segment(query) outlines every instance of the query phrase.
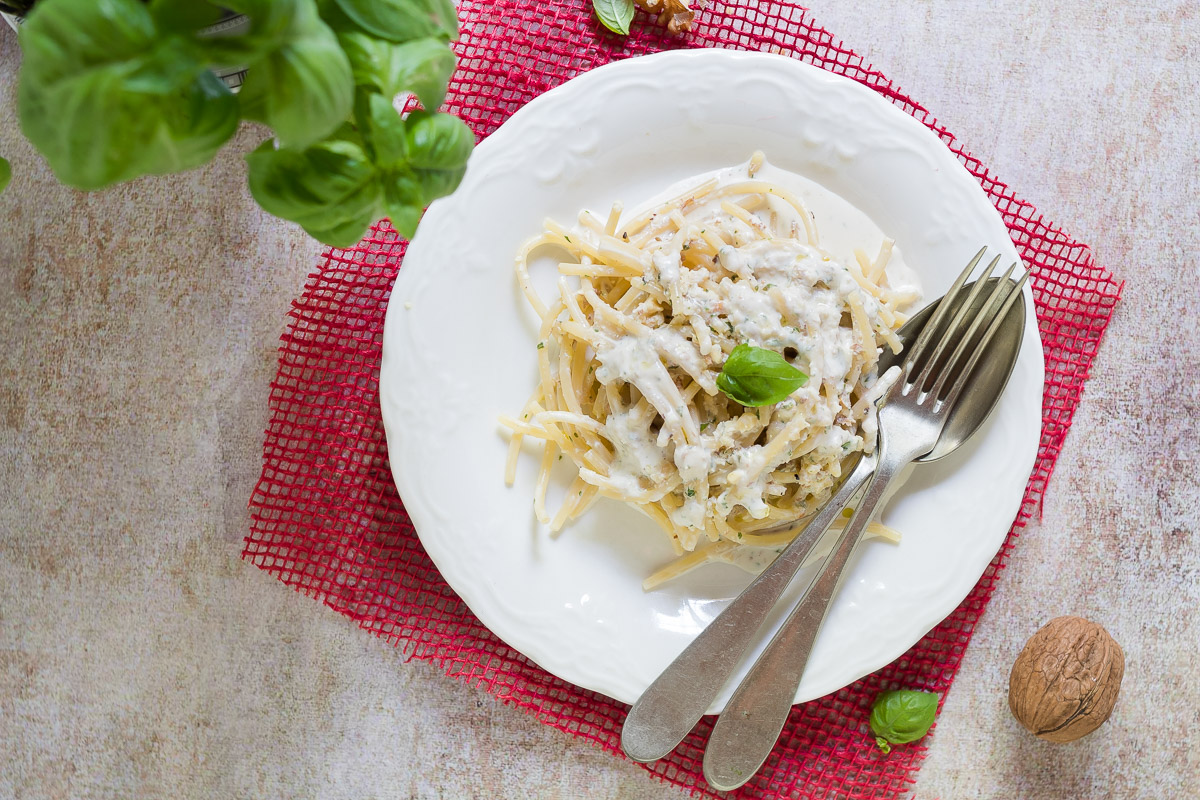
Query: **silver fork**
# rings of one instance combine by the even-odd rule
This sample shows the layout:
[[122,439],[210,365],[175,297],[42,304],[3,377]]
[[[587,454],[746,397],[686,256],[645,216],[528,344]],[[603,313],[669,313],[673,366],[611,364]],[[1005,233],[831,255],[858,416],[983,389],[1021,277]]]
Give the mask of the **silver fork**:
[[878,403],[879,439],[875,455],[875,470],[853,515],[811,586],[733,694],[711,733],[703,761],[705,777],[718,790],[729,791],[742,785],[759,769],[774,745],[789,714],[815,640],[850,560],[889,484],[908,463],[933,450],[967,379],[1021,291],[1028,272],[1015,281],[1010,280],[1017,265],[1013,264],[993,288],[974,317],[968,313],[1000,259],[991,261],[947,326],[942,326],[954,300],[982,255],[982,250],[953,284],[932,320],[927,324],[901,365],[901,375]]

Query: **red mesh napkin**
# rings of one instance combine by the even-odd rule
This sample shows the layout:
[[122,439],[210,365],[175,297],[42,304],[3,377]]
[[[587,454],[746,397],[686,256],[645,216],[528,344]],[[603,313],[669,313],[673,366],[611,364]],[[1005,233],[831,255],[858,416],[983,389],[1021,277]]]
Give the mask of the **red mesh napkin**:
[[[353,250],[328,250],[293,306],[271,394],[263,473],[250,501],[252,521],[243,556],[289,585],[356,619],[362,627],[400,647],[408,657],[433,661],[450,675],[485,689],[548,724],[619,754],[619,733],[627,706],[552,677],[502,642],[479,622],[443,580],[420,545],[392,482],[377,398],[384,309],[406,247],[385,221]],[[794,708],[779,743],[759,774],[733,797],[844,798],[895,798],[911,786],[925,749],[920,743],[897,748],[886,758],[877,751],[867,725],[869,707],[879,690],[914,687],[944,694],[954,678],[967,644],[1021,530],[1041,498],[1121,288],[1084,247],[1055,228],[972,158],[932,116],[856,55],[808,20],[805,11],[788,3],[709,2],[688,37],[669,37],[640,13],[629,38],[613,37],[594,22],[588,0],[543,3],[463,1],[459,69],[451,85],[448,108],[468,121],[482,139],[529,99],[584,71],[613,60],[675,47],[713,47],[781,52],[870,86],[933,130],[960,159],[996,204],[1023,259],[1032,267],[1037,316],[1046,358],[1043,423],[1038,460],[1008,540],[971,594],[954,613],[893,664],[834,694]],[[662,779],[714,798],[699,765],[712,720],[706,717],[671,756],[646,768]]]

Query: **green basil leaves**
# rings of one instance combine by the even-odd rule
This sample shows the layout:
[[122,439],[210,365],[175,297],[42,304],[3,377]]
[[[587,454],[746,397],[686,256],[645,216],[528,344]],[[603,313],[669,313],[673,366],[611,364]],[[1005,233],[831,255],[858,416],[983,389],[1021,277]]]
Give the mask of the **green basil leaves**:
[[208,161],[238,127],[238,102],[184,37],[158,30],[149,10],[138,0],[57,0],[52,4],[38,4],[19,32],[24,58],[17,91],[22,130],[42,153],[60,180],[81,189],[95,189],[148,174],[161,174],[189,169]]
[[[326,244],[352,246],[381,215],[388,214],[399,233],[411,238],[425,206],[458,187],[474,144],[473,133],[459,118],[434,112],[443,101],[456,61],[450,45],[459,32],[453,0],[41,0],[28,16],[19,36],[24,55],[18,98],[22,129],[62,182],[84,189],[96,189],[145,175],[182,171],[209,161],[245,118],[264,122],[274,137],[248,156],[250,191],[265,211],[295,222]],[[214,34],[203,30],[227,9],[247,16],[249,29]],[[219,65],[248,67],[242,90],[235,96],[213,72]],[[403,118],[392,102],[399,92],[412,92],[426,109]],[[7,181],[7,164],[0,161],[0,173]]]
[[407,146],[406,123],[394,109],[390,101],[378,93],[360,92],[356,100],[356,123],[366,151],[375,165],[381,168],[392,168],[405,164],[407,156]]
[[465,172],[467,160],[474,146],[474,137],[469,127],[455,116],[443,113],[413,112],[406,121],[408,160],[422,189],[427,202],[450,193],[460,182]]
[[876,699],[872,707],[869,723],[878,745],[884,753],[890,752],[890,744],[901,744],[915,741],[926,735],[935,720],[939,698],[936,693],[908,690],[882,692]]
[[458,38],[457,12],[452,0],[332,0],[345,16],[364,31],[376,37],[395,42],[403,42],[435,35],[449,41]]
[[773,351],[743,343],[736,346],[727,358],[722,370],[716,381],[718,389],[735,401],[747,407],[757,407],[778,403],[807,382],[808,376],[788,363],[782,356]]
[[301,150],[278,148],[269,139],[248,156],[250,191],[261,207],[270,213],[297,223],[317,239],[338,247],[349,247],[357,242],[367,227],[376,220],[381,192],[374,166],[361,146],[353,141],[335,139]]
[[0,157],[0,193],[2,193],[7,187],[11,180],[12,175],[10,163],[3,157]]
[[273,128],[281,144],[288,147],[306,147],[332,133],[349,115],[353,106],[354,82],[350,63],[335,34],[318,16],[315,5],[310,1],[295,3],[296,13],[287,22],[280,45],[250,63],[239,97],[244,117],[264,122]]
[[593,7],[599,21],[609,30],[621,35],[628,35],[630,31],[630,24],[634,15],[634,0],[593,0]]
[[411,239],[426,204],[454,190],[462,178],[474,140],[469,128],[453,115],[414,111],[407,120],[401,118],[389,101],[379,94],[365,93],[359,95],[354,124],[344,124],[333,137],[304,149],[276,147],[270,139],[248,156],[250,189],[257,202],[270,213],[295,222],[324,243],[344,248],[355,244],[370,224],[386,214],[401,235]]
[[448,81],[456,65],[454,54],[445,42],[435,38],[418,39],[399,45],[356,32],[339,34],[339,42],[349,58],[355,82],[359,86],[370,88],[390,98],[402,91],[409,91],[415,94],[426,109],[433,110],[440,106],[444,98]]

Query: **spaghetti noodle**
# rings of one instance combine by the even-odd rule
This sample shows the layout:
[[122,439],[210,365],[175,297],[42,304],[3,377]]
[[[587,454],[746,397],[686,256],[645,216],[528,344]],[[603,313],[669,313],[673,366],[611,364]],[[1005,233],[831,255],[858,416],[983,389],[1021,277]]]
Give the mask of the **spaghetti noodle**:
[[[876,438],[875,401],[883,387],[876,365],[883,346],[899,351],[898,329],[915,292],[889,288],[886,269],[893,245],[886,239],[873,259],[859,249],[853,262],[843,264],[821,248],[813,219],[797,196],[781,186],[755,177],[764,160],[757,153],[743,171],[708,180],[625,222],[618,204],[603,221],[585,210],[571,229],[547,219],[543,232],[522,246],[516,258],[517,281],[540,321],[537,348],[539,382],[519,415],[500,420],[512,432],[505,479],[511,485],[525,436],[545,442],[533,501],[536,517],[556,532],[602,496],[631,503],[661,526],[681,558],[645,580],[648,589],[706,562],[730,559],[738,549],[784,546],[834,490],[848,458],[873,451]],[[776,352],[807,376],[807,381],[779,403],[746,408],[718,389],[717,380],[731,351],[742,343]],[[556,296],[544,299],[534,290],[528,269],[533,252],[550,246],[571,256],[559,264]],[[578,470],[564,502],[552,514],[545,503],[552,466],[565,454]],[[876,524],[876,534],[894,535]]]

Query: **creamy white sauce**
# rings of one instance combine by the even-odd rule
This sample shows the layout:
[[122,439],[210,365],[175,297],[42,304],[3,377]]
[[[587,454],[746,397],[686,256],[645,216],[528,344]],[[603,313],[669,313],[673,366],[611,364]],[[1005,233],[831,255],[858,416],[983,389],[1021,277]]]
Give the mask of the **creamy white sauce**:
[[638,494],[666,478],[672,463],[667,451],[648,435],[647,428],[650,421],[635,414],[633,409],[622,413],[610,414],[605,424],[606,437],[615,445],[616,459],[611,469],[610,480],[628,494]]
[[[822,391],[847,397],[861,377],[873,400],[884,391],[889,382],[850,374],[857,344],[852,328],[843,324],[850,296],[862,306],[873,326],[880,325],[880,305],[860,286],[845,264],[855,247],[864,248],[872,260],[885,237],[866,216],[812,182],[765,164],[754,178],[777,183],[801,196],[819,218],[820,247],[807,244],[802,221],[778,197],[768,200],[767,212],[790,224],[798,239],[745,240],[721,247],[716,255],[722,268],[733,274],[720,277],[704,268],[684,268],[668,234],[651,246],[642,279],[661,290],[667,302],[647,301],[632,315],[649,325],[640,336],[598,319],[594,329],[601,337],[595,349],[596,377],[603,385],[619,381],[634,385],[663,420],[656,434],[632,410],[609,415],[604,434],[616,449],[608,478],[614,486],[629,494],[646,493],[676,471],[685,486],[721,473],[707,500],[688,488],[676,506],[664,509],[676,527],[704,529],[707,505],[724,518],[740,506],[754,519],[767,517],[769,497],[784,490],[771,484],[772,471],[798,457],[789,450],[771,453],[746,437],[760,429],[759,413],[774,414],[767,432],[771,437],[799,413],[818,434],[810,445],[815,461],[838,461],[852,451],[873,449],[877,426],[872,402],[861,425],[836,419]],[[782,403],[764,411],[749,409],[741,416],[702,428],[695,409],[681,402],[676,382],[663,362],[679,365],[708,395],[717,395],[716,379],[733,344],[746,343],[785,355],[809,380]],[[887,286],[919,296],[914,276],[895,247],[887,265]],[[745,165],[717,173],[722,182],[746,180]],[[713,202],[710,213],[727,215]],[[676,323],[663,324],[664,314],[671,314]]]
[[[889,237],[865,212],[814,180],[765,161],[754,178],[777,184],[799,196],[811,215],[819,236],[819,245],[841,263],[853,259],[855,249],[862,248],[873,258],[883,241]],[[716,178],[723,183],[746,179],[746,168],[744,164],[702,172],[672,184],[626,212],[628,218],[665,201],[710,178]],[[917,273],[906,263],[902,242],[897,242],[888,261],[887,284],[896,291],[911,294],[916,300],[922,296],[921,286]]]

